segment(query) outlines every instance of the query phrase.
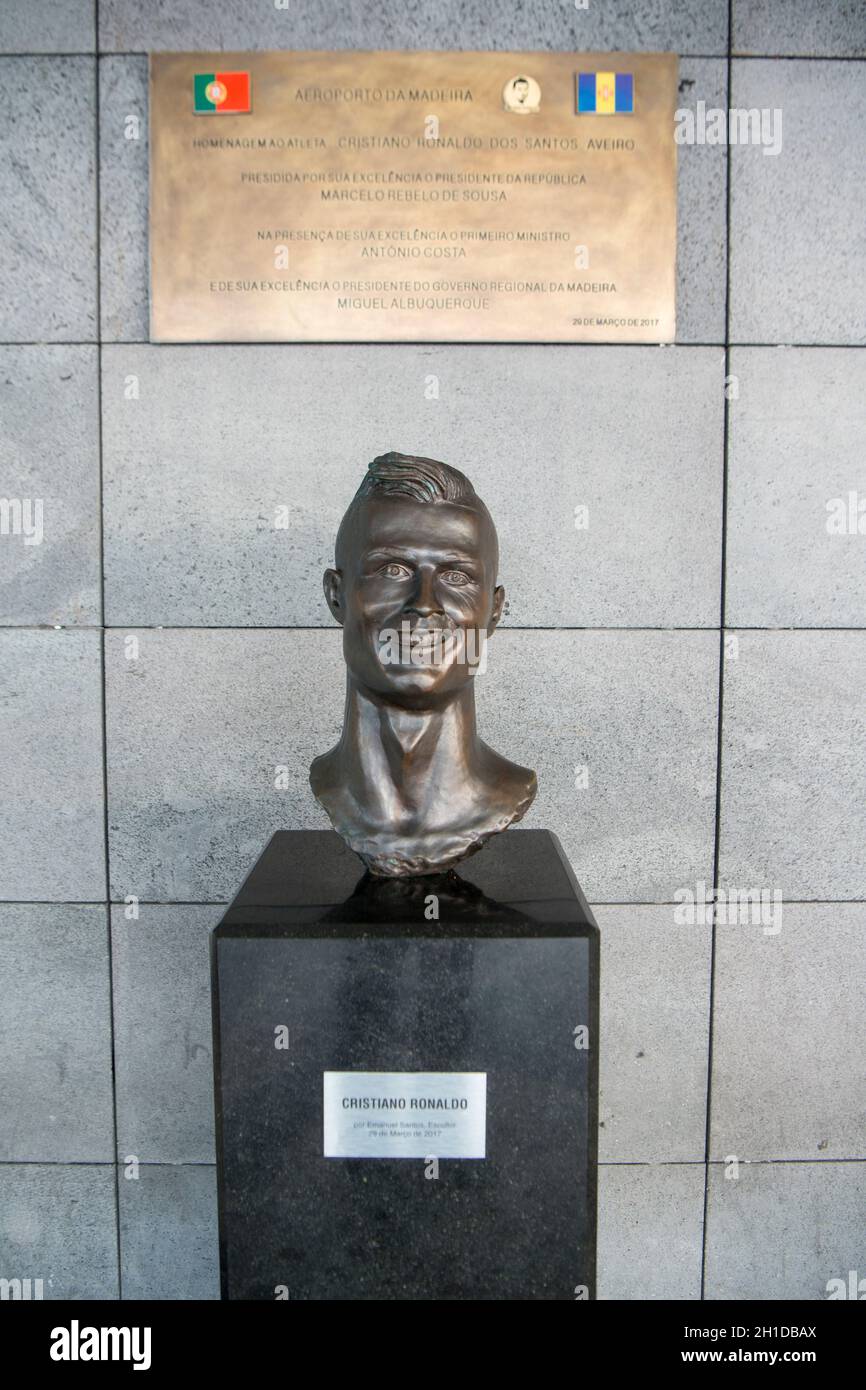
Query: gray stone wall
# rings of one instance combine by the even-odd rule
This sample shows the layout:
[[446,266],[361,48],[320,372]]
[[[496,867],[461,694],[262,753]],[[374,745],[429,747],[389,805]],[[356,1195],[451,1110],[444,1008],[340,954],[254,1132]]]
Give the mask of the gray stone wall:
[[[338,731],[340,654],[319,590],[337,519],[368,458],[386,448],[433,454],[468,468],[499,521],[509,610],[479,696],[489,740],[539,771],[540,795],[527,823],[557,830],[598,915],[604,941],[599,1286],[603,1298],[823,1298],[828,1280],[866,1269],[860,1234],[866,1167],[859,1086],[866,921],[866,533],[827,531],[828,502],[866,499],[864,148],[866,9],[840,0],[733,0],[731,35],[726,0],[647,0],[642,4],[373,0],[276,6],[268,0],[99,0],[6,0],[0,11],[0,496],[44,500],[43,542],[0,535],[0,972],[0,1276],[42,1278],[50,1297],[216,1297],[217,1281],[207,934],[273,828],[324,824],[306,786],[307,763]],[[173,48],[476,47],[679,51],[682,104],[780,109],[784,148],[682,146],[679,171],[678,340],[676,347],[148,346],[146,51]],[[782,924],[683,924],[674,910],[684,891],[713,886],[783,896]],[[123,137],[129,114],[142,120],[138,142]],[[290,786],[275,790],[274,766],[289,765]],[[291,527],[273,529],[278,505],[290,506]],[[574,529],[578,505],[589,507],[589,530]]]

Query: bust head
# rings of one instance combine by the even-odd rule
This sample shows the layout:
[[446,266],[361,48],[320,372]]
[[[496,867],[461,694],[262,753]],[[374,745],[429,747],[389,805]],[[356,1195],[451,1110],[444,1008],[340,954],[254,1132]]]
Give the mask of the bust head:
[[343,628],[343,650],[347,668],[359,687],[406,708],[437,704],[473,679],[483,658],[484,642],[500,620],[505,590],[497,585],[498,539],[490,514],[463,473],[435,460],[391,452],[374,459],[340,525],[335,548],[336,568],[325,571],[324,589],[331,612]]
[[490,514],[463,473],[436,460],[390,452],[373,460],[339,527],[334,566],[324,573],[324,590],[331,612],[342,627],[348,686],[343,731],[338,746],[313,761],[310,772],[312,789],[337,830],[376,875],[397,876],[438,873],[481,848],[487,838],[522,817],[537,791],[534,773],[502,757],[479,739],[476,726],[474,677],[484,667],[485,643],[501,617],[505,591],[497,584],[498,540]]

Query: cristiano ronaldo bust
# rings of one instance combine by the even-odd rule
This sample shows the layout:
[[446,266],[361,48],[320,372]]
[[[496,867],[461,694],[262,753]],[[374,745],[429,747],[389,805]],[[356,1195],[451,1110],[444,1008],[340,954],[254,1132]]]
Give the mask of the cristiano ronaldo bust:
[[374,875],[409,876],[444,872],[482,847],[488,838],[522,818],[538,790],[535,773],[501,756],[481,740],[476,728],[475,679],[486,667],[486,643],[501,618],[505,594],[498,580],[498,538],[490,513],[464,474],[440,461],[390,452],[372,462],[338,529],[334,567],[325,570],[324,589],[329,609],[342,628],[347,684],[343,732],[335,748],[312,761],[310,786],[337,831]]

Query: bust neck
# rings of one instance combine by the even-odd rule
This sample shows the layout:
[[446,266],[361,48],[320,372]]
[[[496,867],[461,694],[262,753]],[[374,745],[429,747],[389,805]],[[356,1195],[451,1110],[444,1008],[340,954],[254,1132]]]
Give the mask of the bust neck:
[[356,684],[350,675],[348,680],[343,735],[336,751],[346,789],[371,820],[387,827],[409,829],[414,822],[425,826],[459,818],[462,806],[469,800],[482,776],[480,742],[477,735],[474,689],[471,685],[463,687],[442,704],[418,709],[395,705]]
[[396,706],[356,684],[349,675],[343,735],[335,749],[312,763],[310,777],[312,789],[338,832],[374,873],[398,876],[438,872],[479,849],[490,835],[503,829],[522,816],[535,795],[535,775],[497,756],[477,736],[473,686],[464,687],[440,705],[422,710]]

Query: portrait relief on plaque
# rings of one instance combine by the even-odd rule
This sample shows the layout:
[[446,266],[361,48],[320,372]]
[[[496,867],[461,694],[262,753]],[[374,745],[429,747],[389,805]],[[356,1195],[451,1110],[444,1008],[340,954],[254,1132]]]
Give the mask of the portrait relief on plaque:
[[506,110],[520,114],[537,112],[540,108],[541,100],[541,90],[539,84],[531,77],[522,74],[513,78],[507,83],[503,93],[503,103]]

